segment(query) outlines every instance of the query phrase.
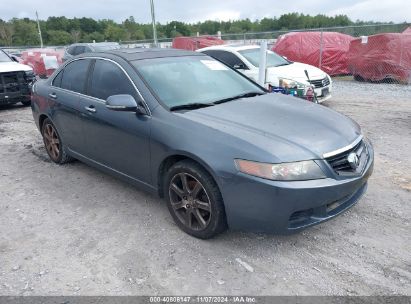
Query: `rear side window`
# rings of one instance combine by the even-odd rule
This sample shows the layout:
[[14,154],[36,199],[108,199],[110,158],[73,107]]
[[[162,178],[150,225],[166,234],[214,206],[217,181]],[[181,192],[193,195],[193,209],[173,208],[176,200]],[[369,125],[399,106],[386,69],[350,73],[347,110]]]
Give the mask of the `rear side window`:
[[221,61],[232,68],[236,66],[241,66],[246,67],[246,66],[240,58],[239,58],[234,54],[226,51],[216,50],[211,50],[207,51],[204,51],[204,53]]
[[73,55],[78,55],[84,53],[85,53],[85,46],[76,46],[74,50]]
[[67,53],[70,53],[68,54],[73,55],[74,54],[75,46],[72,46],[67,49]]
[[86,85],[87,74],[90,63],[90,59],[83,59],[74,61],[66,66],[63,71],[64,71],[61,81],[61,88],[72,91],[84,94]]
[[118,66],[111,62],[104,60],[96,60],[90,83],[89,95],[99,99],[106,100],[109,96],[121,94],[126,94],[131,95],[136,98],[136,92],[132,84],[128,78],[122,70]]

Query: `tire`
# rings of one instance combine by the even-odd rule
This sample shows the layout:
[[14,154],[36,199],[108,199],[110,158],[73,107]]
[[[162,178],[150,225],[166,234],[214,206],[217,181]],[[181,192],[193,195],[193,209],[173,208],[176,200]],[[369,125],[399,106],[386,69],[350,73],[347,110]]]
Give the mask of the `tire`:
[[30,106],[31,104],[31,100],[24,100],[26,101],[21,101],[21,103],[25,106]]
[[62,141],[60,136],[57,130],[49,118],[44,120],[41,130],[41,132],[46,150],[49,157],[54,163],[61,164],[67,163],[73,160],[73,158],[69,156],[66,152],[66,147]]
[[354,80],[360,82],[365,82],[365,79],[359,75],[354,75]]
[[[190,160],[183,160],[173,165],[168,171],[165,176],[164,189],[163,189],[168,208],[174,220],[179,228],[188,234],[201,239],[209,239],[223,232],[227,229],[227,224],[222,196],[218,187],[211,175],[207,172],[198,164]],[[182,182],[186,181],[185,186]]]

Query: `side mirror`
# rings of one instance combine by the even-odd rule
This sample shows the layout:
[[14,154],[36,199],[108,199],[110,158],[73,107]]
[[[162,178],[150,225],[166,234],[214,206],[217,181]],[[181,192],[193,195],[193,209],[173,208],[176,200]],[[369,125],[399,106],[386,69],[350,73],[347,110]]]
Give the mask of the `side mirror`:
[[135,112],[139,114],[145,115],[147,114],[146,109],[142,106],[137,104],[137,103],[133,96],[126,94],[121,94],[117,95],[113,95],[108,97],[106,101],[106,108],[107,108],[114,111],[122,111]]

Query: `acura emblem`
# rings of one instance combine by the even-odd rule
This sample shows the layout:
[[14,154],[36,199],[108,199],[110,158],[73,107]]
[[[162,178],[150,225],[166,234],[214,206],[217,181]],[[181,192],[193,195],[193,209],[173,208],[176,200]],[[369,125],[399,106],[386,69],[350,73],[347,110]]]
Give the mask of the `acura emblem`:
[[357,169],[357,168],[359,165],[359,158],[356,153],[353,152],[348,155],[347,160],[349,164],[353,170]]
[[322,85],[325,86],[326,84],[326,80],[324,78],[322,81]]

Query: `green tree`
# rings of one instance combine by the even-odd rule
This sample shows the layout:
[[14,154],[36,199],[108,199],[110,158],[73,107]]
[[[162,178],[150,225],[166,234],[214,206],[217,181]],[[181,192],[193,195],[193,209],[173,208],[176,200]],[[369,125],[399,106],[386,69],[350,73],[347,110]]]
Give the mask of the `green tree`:
[[93,33],[83,35],[83,36],[80,41],[83,42],[88,42],[90,43],[94,41],[97,42],[103,42],[105,39],[104,35],[101,33],[97,32],[93,32]]
[[13,44],[18,45],[39,45],[40,43],[39,34],[38,36],[37,27],[35,21],[27,19],[29,18],[20,19],[15,18],[10,21],[14,29]]
[[47,40],[48,44],[55,45],[66,45],[71,43],[74,42],[71,35],[68,32],[60,30],[49,30],[46,32],[47,38]]
[[0,20],[0,38],[2,43],[0,43],[0,45],[3,44],[8,45],[6,46],[11,46],[13,43],[14,28],[12,24],[7,23],[2,20]]
[[105,30],[104,35],[107,40],[112,41],[116,41],[127,40],[127,33],[125,29],[118,25],[114,23],[110,24],[109,24]]

